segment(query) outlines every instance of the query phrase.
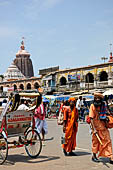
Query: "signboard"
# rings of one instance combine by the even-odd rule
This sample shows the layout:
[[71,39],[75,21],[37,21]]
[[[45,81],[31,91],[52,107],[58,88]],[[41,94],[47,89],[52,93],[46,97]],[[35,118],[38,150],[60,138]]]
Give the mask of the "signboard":
[[77,74],[77,80],[80,80],[80,74]]
[[3,92],[15,91],[14,90],[14,86],[10,87],[3,87]]
[[76,81],[77,79],[77,78],[76,74],[72,75],[68,75],[68,81]]
[[8,87],[8,91],[14,91],[14,86],[12,87]]
[[74,74],[72,75],[68,75],[68,81],[75,81],[80,80],[80,74],[76,74],[78,75]]
[[18,111],[11,112],[6,115],[7,127],[8,135],[21,133],[25,132],[26,128],[28,128],[30,126],[32,118],[32,112],[29,112],[21,110],[16,110]]
[[3,92],[7,92],[8,91],[8,87],[3,87]]

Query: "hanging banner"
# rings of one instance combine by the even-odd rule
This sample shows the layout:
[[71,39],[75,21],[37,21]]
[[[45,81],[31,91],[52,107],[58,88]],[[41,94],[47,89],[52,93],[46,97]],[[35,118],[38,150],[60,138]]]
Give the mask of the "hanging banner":
[[80,74],[76,74],[78,75],[74,74],[72,75],[68,75],[68,81],[75,81],[80,80]]

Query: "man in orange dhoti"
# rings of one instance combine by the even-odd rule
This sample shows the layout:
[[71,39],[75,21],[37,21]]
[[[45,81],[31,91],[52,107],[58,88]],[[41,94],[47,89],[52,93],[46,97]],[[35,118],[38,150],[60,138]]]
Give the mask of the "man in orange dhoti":
[[64,155],[67,156],[67,153],[68,151],[70,156],[74,156],[75,154],[75,153],[71,151],[74,150],[76,146],[76,136],[78,128],[78,111],[75,107],[76,101],[74,100],[76,99],[71,97],[69,100],[70,106],[69,108],[64,109],[64,116],[63,131],[65,134],[65,144],[62,145],[63,149]]
[[[94,102],[95,103],[91,104],[90,109],[89,116],[91,120],[92,132],[92,153],[93,151],[92,161],[96,162],[100,162],[99,161],[96,155],[98,152],[98,157],[106,157],[110,158],[110,163],[113,164],[113,158],[112,147],[112,143],[110,137],[109,131],[107,127],[106,126],[106,120],[101,120],[100,117],[102,105],[103,101],[102,103],[103,95],[100,93],[94,93]],[[99,137],[99,139],[97,138],[96,133]],[[106,114],[103,115],[106,116]],[[100,141],[98,140],[100,139]]]

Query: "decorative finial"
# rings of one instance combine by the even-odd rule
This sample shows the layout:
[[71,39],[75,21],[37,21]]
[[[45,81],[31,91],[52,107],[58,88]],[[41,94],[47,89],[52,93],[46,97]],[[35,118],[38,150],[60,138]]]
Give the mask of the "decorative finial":
[[21,50],[25,50],[24,41],[25,38],[23,37],[22,36],[21,47],[20,46]]

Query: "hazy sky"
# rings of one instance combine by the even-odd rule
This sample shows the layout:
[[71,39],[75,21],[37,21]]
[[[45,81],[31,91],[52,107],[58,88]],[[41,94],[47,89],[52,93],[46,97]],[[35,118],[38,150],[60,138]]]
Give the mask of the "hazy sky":
[[35,75],[36,77],[38,74],[38,70],[41,69],[53,66],[57,66],[59,65],[61,69],[67,68],[71,68],[90,65],[100,63],[102,63],[101,57],[105,56],[109,58],[110,47],[109,43],[113,43],[113,0],[0,0],[0,74],[4,73],[15,58],[15,56],[20,47],[21,37],[25,36],[25,44],[26,50],[30,53],[33,64]]

